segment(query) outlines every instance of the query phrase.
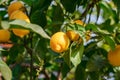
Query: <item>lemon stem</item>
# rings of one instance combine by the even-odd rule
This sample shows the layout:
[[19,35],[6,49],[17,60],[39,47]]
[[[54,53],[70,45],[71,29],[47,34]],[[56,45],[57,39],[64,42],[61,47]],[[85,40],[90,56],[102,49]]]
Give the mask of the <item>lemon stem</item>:
[[33,44],[32,46],[33,42],[32,40],[33,36],[32,35],[34,34],[29,34],[29,41],[30,45],[28,45],[27,39],[24,39],[24,45],[27,51],[30,56],[30,80],[33,80],[33,68],[34,70],[33,61]]
[[[30,66],[31,72],[30,71],[31,74],[31,80],[34,80],[32,79],[33,67],[33,50],[30,54],[31,60],[31,64],[30,62],[31,68]],[[30,45],[31,49],[33,49],[32,40],[32,34],[30,34],[30,43],[31,41]]]

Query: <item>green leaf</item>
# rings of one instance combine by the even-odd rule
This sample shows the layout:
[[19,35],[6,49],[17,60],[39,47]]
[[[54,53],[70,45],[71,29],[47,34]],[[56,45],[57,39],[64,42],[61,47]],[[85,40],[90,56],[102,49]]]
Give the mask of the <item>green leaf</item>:
[[3,29],[7,29],[11,26],[10,25],[8,21],[3,21],[2,20],[1,25]]
[[65,63],[63,63],[61,69],[63,78],[64,78],[68,75],[67,74],[70,70],[69,66]]
[[[38,56],[42,59],[45,59],[48,49],[47,48],[47,43],[48,41],[47,40],[43,38],[44,39],[41,38],[37,43],[35,48],[34,46],[35,50],[36,54],[35,52],[36,56]],[[41,47],[41,45],[42,45],[42,46]]]
[[47,23],[46,16],[46,15],[43,11],[37,10],[31,14],[30,19],[32,23],[37,24],[43,27],[45,27]]
[[85,71],[85,67],[82,66],[84,65],[79,64],[76,69],[75,74],[75,80],[81,80],[79,79],[83,80],[87,80],[86,72]]
[[103,15],[104,19],[107,19],[111,16],[112,12],[111,8],[108,6],[108,4],[102,1],[103,2],[99,3],[100,8],[103,10]]
[[115,43],[113,39],[111,37],[107,36],[103,36],[108,45],[110,45],[111,49],[114,50],[115,48]]
[[0,61],[0,72],[1,72],[3,77],[4,77],[5,80],[12,80],[12,73],[10,69],[7,64],[3,61],[2,60],[1,58]]
[[96,25],[92,24],[87,24],[85,28],[87,30],[91,30],[97,32],[99,31],[99,29]]
[[[25,28],[30,30],[38,34],[44,38],[50,39],[50,38],[47,34],[42,28],[41,26],[35,24],[24,22],[26,21],[20,20],[15,20],[8,23],[11,25],[10,28]],[[18,25],[18,27],[14,27],[14,25]]]
[[83,44],[81,44],[76,46],[72,48],[70,49],[72,49],[70,59],[72,63],[75,67],[79,64],[80,64],[82,57],[84,49],[84,48]]
[[119,6],[120,2],[119,0],[113,0],[114,4],[118,7],[117,8],[118,13],[120,13],[120,4]]
[[4,17],[7,13],[7,11],[3,10],[5,11],[0,11],[0,16],[2,16],[2,19],[6,18]]
[[61,2],[66,10],[67,11],[71,13],[73,13],[76,7],[76,1],[74,0],[61,0]]
[[18,62],[22,60],[22,58],[20,58],[19,59],[20,55],[23,57],[22,53],[23,54],[25,50],[24,51],[24,46],[22,45],[16,45],[14,44],[12,48],[11,47],[8,53],[9,57],[9,61],[13,62],[16,61]]
[[43,10],[44,11],[45,10],[46,11],[51,3],[52,0],[37,0],[39,1],[34,0],[34,3],[32,3],[33,5],[32,12],[36,11],[37,10]]
[[71,64],[70,57],[70,50],[68,51],[66,51],[63,56],[64,59],[67,65],[71,68]]
[[103,29],[111,33],[111,31],[112,33],[115,27],[111,25],[110,25],[112,21],[109,19],[108,19],[103,23],[102,24],[102,28],[100,29]]
[[64,20],[64,18],[63,14],[64,16],[63,11],[60,5],[58,3],[57,6],[53,6],[53,8],[52,19],[55,23],[56,21],[59,22],[63,22]]

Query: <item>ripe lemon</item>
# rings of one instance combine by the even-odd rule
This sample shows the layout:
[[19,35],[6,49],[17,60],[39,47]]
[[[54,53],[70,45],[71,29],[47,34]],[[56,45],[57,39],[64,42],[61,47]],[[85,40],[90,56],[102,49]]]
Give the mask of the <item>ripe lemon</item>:
[[14,11],[10,16],[9,19],[11,20],[15,19],[24,20],[29,23],[30,23],[30,21],[27,15],[23,12],[19,10]]
[[[11,15],[9,19],[12,20],[13,19],[17,19],[24,20],[29,23],[30,23],[30,21],[27,15],[21,11],[19,10],[15,11],[11,14]],[[29,30],[21,29],[12,29],[13,33],[17,36],[21,37],[22,39],[25,35],[29,34],[30,31]]]
[[8,42],[10,38],[10,32],[9,31],[4,29],[0,29],[0,42]]
[[17,36],[21,37],[22,39],[25,35],[29,34],[30,31],[29,30],[21,29],[12,29],[13,33]]
[[68,30],[66,33],[70,40],[73,41],[77,41],[80,37],[78,33],[72,30]]
[[110,50],[108,54],[108,57],[109,63],[113,65],[114,66],[120,66],[120,45],[117,45],[115,49],[116,50]]
[[68,49],[70,42],[70,41],[67,35],[63,32],[58,32],[54,34],[53,35],[50,40],[50,46],[52,50],[58,53],[60,53],[66,51]]
[[11,3],[8,7],[8,15],[10,16],[13,12],[17,10],[21,10],[24,9],[24,5],[19,1],[18,1]]
[[77,20],[73,21],[77,24],[85,26],[86,25],[83,21],[79,20]]

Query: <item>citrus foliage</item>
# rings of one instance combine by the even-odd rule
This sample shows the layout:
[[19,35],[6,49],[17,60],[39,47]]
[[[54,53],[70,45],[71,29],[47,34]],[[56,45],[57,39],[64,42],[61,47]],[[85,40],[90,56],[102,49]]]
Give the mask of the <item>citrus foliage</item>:
[[120,47],[115,47],[120,44],[120,25],[119,21],[120,9],[120,5],[119,7],[120,1],[118,0],[21,0],[17,1],[11,0],[0,0],[0,59],[0,73],[2,74],[2,78],[6,80],[64,80],[105,80],[113,78],[116,80],[120,80],[119,74],[120,72],[119,65],[120,67],[120,50],[119,52]]

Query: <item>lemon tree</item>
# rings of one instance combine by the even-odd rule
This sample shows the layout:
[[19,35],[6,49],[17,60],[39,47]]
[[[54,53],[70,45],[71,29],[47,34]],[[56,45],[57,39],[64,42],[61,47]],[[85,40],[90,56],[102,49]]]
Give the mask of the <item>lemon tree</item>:
[[120,64],[120,24],[119,20],[120,10],[120,5],[119,7],[120,1],[118,0],[0,0],[0,75],[0,80],[109,80],[111,79],[116,80],[120,80],[119,73],[120,75],[120,68],[119,70]]

